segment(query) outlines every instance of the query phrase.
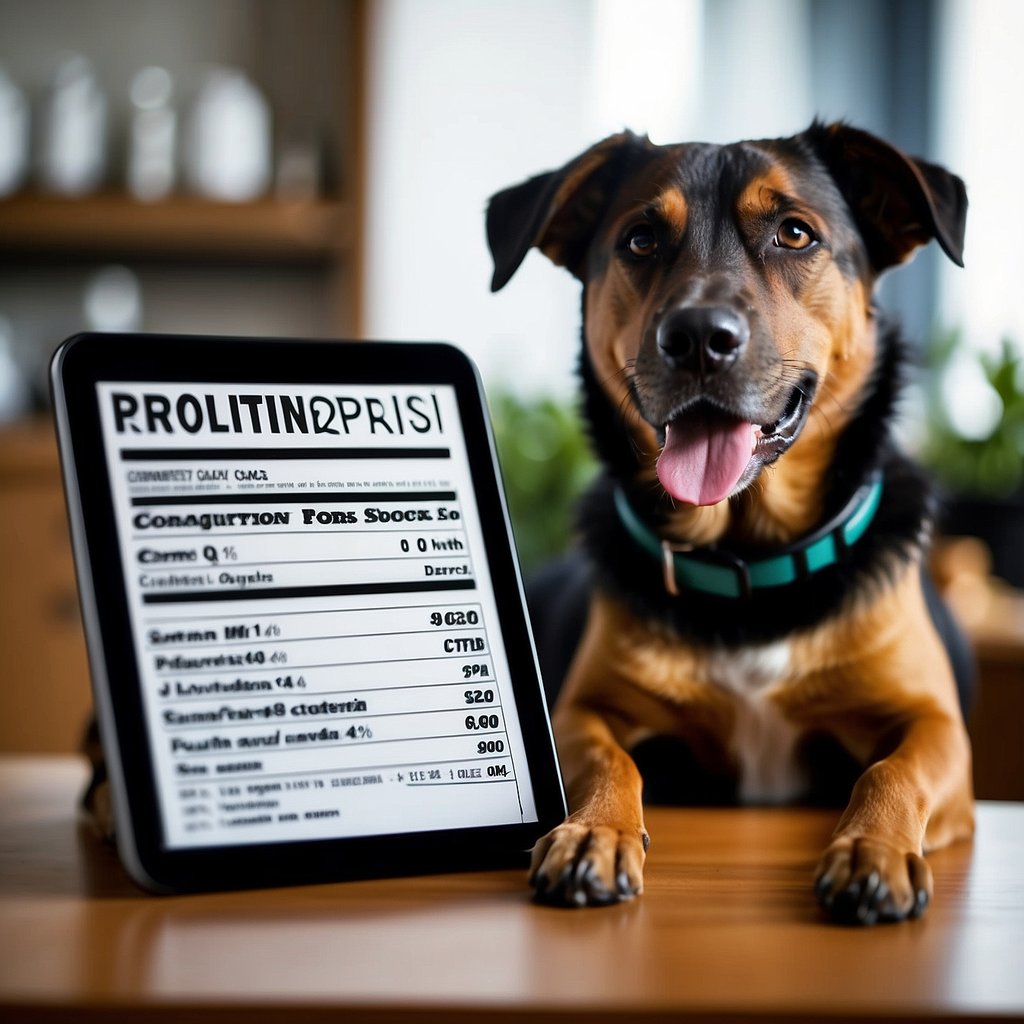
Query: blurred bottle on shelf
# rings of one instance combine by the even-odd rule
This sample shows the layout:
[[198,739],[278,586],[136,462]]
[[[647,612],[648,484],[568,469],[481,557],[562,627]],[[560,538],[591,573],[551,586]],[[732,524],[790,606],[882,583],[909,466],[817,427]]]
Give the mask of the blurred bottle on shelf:
[[0,65],[0,197],[12,194],[20,188],[27,174],[29,159],[29,143],[30,117],[28,104],[22,91],[9,77]]
[[267,193],[271,181],[272,159],[271,120],[268,104],[260,91],[241,70],[229,68],[215,68],[206,75],[189,118],[185,148],[185,165],[188,183],[193,190],[206,198],[230,202],[242,202],[259,198]]
[[78,196],[94,191],[102,183],[106,167],[107,100],[97,81],[92,65],[86,57],[76,54],[63,59],[56,70],[47,99],[42,126],[40,175],[43,187],[61,195]]
[[176,184],[177,116],[173,104],[173,79],[165,68],[152,66],[143,68],[134,76],[130,90],[132,110],[129,131],[127,177],[128,190],[137,199],[148,202],[160,200],[169,195]]
[[284,201],[311,201],[318,198],[322,190],[320,153],[314,139],[293,136],[282,142],[277,158],[275,177],[275,196]]
[[13,329],[10,323],[4,316],[0,314],[0,424],[12,422],[30,411],[31,401],[30,389],[25,376],[15,357]]
[[82,312],[84,320],[90,330],[104,332],[130,332],[139,330],[142,324],[143,300],[141,284],[136,274],[126,266],[111,264],[100,267],[90,276],[85,285]]

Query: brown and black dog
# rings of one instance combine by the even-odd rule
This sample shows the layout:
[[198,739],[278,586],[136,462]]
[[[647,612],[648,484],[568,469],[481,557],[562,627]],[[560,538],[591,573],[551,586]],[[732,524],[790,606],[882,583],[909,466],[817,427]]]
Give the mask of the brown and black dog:
[[933,509],[926,482],[890,438],[904,352],[895,331],[881,324],[871,296],[878,276],[932,238],[960,265],[967,201],[961,179],[849,126],[816,124],[796,137],[726,145],[655,145],[628,132],[607,138],[563,167],[493,196],[486,216],[496,289],[503,287],[534,245],[583,282],[584,406],[604,471],[584,501],[580,527],[595,579],[585,629],[554,711],[554,726],[572,813],[533,850],[532,879],[541,898],[573,905],[615,902],[640,893],[647,845],[640,774],[631,754],[653,736],[671,737],[687,747],[679,775],[733,778],[741,799],[772,802],[799,799],[814,789],[813,742],[823,737],[858,765],[846,808],[815,872],[815,893],[836,919],[868,923],[917,917],[930,899],[933,877],[923,854],[973,832],[970,751],[949,659],[929,614],[919,570]]

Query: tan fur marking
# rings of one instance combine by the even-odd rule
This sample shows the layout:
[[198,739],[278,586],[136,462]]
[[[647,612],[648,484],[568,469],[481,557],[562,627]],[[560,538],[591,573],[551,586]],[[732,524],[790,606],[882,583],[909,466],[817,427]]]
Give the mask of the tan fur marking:
[[686,229],[688,214],[688,206],[685,197],[680,189],[672,187],[665,190],[660,194],[655,204],[660,214],[671,230],[676,241],[681,238]]
[[649,312],[647,303],[632,291],[620,272],[613,267],[603,278],[589,282],[586,299],[588,323],[592,325],[586,340],[595,376],[620,416],[624,416],[640,455],[656,458],[658,447],[654,429],[640,417],[631,398],[629,384],[633,366],[639,350],[642,325]]
[[767,171],[751,180],[742,191],[736,203],[736,208],[740,216],[756,216],[769,211],[775,206],[780,197],[790,197],[794,195],[794,183],[783,165],[774,164]]

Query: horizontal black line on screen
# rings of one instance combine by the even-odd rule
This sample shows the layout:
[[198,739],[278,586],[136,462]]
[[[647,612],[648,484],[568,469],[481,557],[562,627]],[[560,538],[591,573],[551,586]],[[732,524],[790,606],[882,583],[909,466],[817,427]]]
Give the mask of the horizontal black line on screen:
[[[155,671],[165,674],[160,677],[166,680],[177,675],[186,676],[219,675],[226,669],[237,669],[254,674],[265,671],[279,674],[283,671],[308,671],[324,669],[338,669],[345,670],[367,666],[372,666],[447,661],[456,661],[465,662],[468,657],[479,658],[488,658],[491,652],[485,648],[485,651],[447,654],[439,656],[421,656],[409,658],[390,658],[383,662],[378,658],[360,661],[324,662],[317,663],[269,665],[221,666],[214,668],[180,669],[173,666],[166,669],[159,667]],[[464,678],[463,682],[467,685],[474,683],[485,685],[493,680],[489,677],[471,676]]]
[[369,502],[382,503],[404,501],[455,501],[458,495],[453,491],[419,492],[393,492],[249,492],[238,494],[199,494],[131,498],[131,505],[135,507],[149,507],[191,505],[271,504],[308,502],[331,503],[349,503],[353,504]]
[[408,788],[426,788],[434,786],[483,785],[495,783],[509,783],[517,781],[514,777],[495,777],[489,778],[461,779],[447,782],[441,781],[417,783],[418,782],[408,782],[403,784]]
[[[309,776],[328,775],[348,776],[393,769],[419,770],[441,767],[463,763],[507,761],[512,762],[511,754],[496,754],[457,758],[447,758],[440,761],[414,762],[401,762],[315,769],[303,769],[295,771],[260,771],[259,774],[245,773],[219,775],[215,777],[206,777],[205,781],[228,779],[249,779],[304,778]],[[171,785],[194,787],[197,782],[196,776],[184,779],[173,779]]]
[[476,581],[472,579],[451,579],[408,582],[340,584],[316,586],[263,588],[207,592],[197,591],[145,594],[142,599],[144,604],[163,604],[282,599],[351,595],[407,593],[476,589]]
[[309,448],[294,447],[282,448],[168,448],[120,449],[121,461],[240,460],[265,459],[270,460],[297,460],[310,459],[325,460],[408,459],[448,459],[451,454],[450,449],[442,447],[422,448],[403,447],[399,448],[369,448],[365,447]]
[[[443,610],[445,606],[432,602],[424,604],[408,605],[404,604],[394,605],[369,606],[355,609],[349,608],[319,609],[311,611],[275,611],[273,615],[300,615],[305,616],[346,614],[363,612],[374,613],[390,611],[428,611]],[[143,622],[147,625],[168,622],[188,621],[193,619],[193,616],[161,616],[157,617],[147,617]],[[203,615],[203,620],[212,619],[236,619],[235,612],[217,615]],[[459,602],[456,608],[472,608],[479,609],[483,606],[476,602],[471,603]]]
[[340,641],[399,636],[439,635],[442,630],[446,634],[471,631],[486,632],[486,625],[482,623],[474,625],[450,626],[434,626],[428,629],[414,629],[395,631],[361,632],[288,637],[276,636],[253,637],[236,641],[222,640],[218,638],[198,640],[181,640],[177,642],[157,645],[148,644],[143,648],[147,653],[167,651],[241,647],[258,647],[262,645],[277,645],[293,643]]
[[[406,743],[415,744],[440,740],[462,740],[475,741],[478,737],[486,735],[507,737],[507,730],[500,729],[495,732],[442,734],[383,738],[367,738],[343,740],[308,741],[310,745],[292,746],[285,748],[286,752],[362,747],[367,748]],[[272,756],[281,750],[272,750],[268,747],[253,747],[242,750],[231,746],[227,749],[184,751],[172,754],[172,758],[179,763],[195,757],[212,759],[233,758],[258,754]],[[304,729],[298,722],[286,723],[292,727],[298,727],[299,731],[291,734],[296,737],[326,729],[326,725],[317,728],[310,722]],[[504,750],[504,741],[483,741],[502,743],[502,749],[492,752],[491,757],[501,756]],[[165,730],[164,739],[172,735],[172,731]],[[267,724],[259,723],[265,729]],[[257,723],[249,723],[250,727]]]

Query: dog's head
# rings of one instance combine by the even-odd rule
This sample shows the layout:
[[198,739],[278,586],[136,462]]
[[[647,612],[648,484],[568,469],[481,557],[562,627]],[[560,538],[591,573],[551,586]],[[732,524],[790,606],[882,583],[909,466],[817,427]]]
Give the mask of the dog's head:
[[584,282],[585,342],[590,368],[612,404],[624,411],[641,470],[654,471],[666,492],[685,506],[714,506],[742,492],[785,452],[796,473],[816,473],[855,406],[874,359],[871,295],[877,277],[933,237],[960,264],[967,199],[962,181],[940,167],[907,157],[875,137],[846,125],[815,125],[797,137],[720,146],[700,144],[658,146],[628,132],[608,138],[564,166],[492,197],[486,223],[495,266],[493,290],[506,284],[533,245]]

